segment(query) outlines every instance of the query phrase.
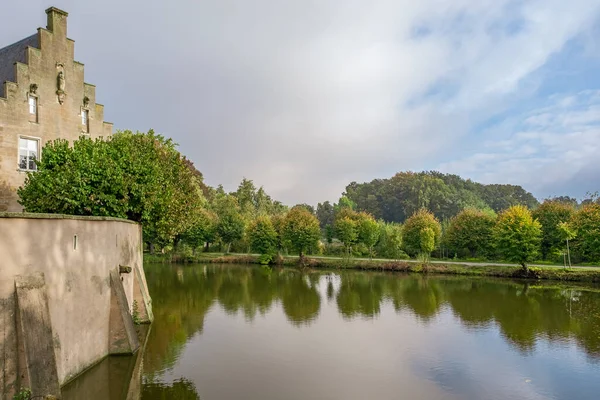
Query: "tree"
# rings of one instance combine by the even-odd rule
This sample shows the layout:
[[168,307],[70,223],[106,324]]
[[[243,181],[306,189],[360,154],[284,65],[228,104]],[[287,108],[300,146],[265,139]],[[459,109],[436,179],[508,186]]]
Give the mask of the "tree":
[[537,209],[533,211],[533,217],[538,220],[541,224],[542,233],[541,246],[540,246],[542,257],[545,260],[555,251],[563,248],[564,239],[562,233],[559,228],[559,224],[563,222],[568,222],[571,218],[575,211],[572,203],[556,200],[545,200]]
[[517,205],[509,208],[501,213],[494,228],[494,237],[497,248],[501,255],[507,260],[519,263],[526,272],[528,269],[527,264],[535,260],[538,255],[538,251],[541,240],[541,224],[532,215],[529,209],[525,206]]
[[334,211],[334,207],[328,200],[323,203],[318,203],[316,211],[316,215],[319,220],[321,228],[325,230],[327,226],[332,226],[334,223],[334,219],[335,215]]
[[363,212],[359,214],[358,231],[358,240],[367,246],[369,250],[369,255],[371,259],[373,255],[373,248],[379,239],[380,235],[380,230],[378,225],[374,218],[368,213]]
[[388,222],[403,222],[411,215],[421,208],[429,209],[440,221],[456,216],[462,209],[469,208],[485,209],[489,208],[497,212],[515,204],[522,204],[532,208],[540,205],[533,195],[519,186],[509,185],[484,185],[450,174],[444,174],[435,171],[415,172],[399,172],[389,179],[376,179],[367,183],[360,183],[352,182],[346,187],[345,196],[355,204],[355,210],[368,212],[378,219],[382,219]]
[[573,244],[574,249],[583,260],[590,262],[600,261],[600,204],[588,202],[576,212],[573,217],[572,224],[577,233],[577,238]]
[[569,240],[576,238],[577,234],[572,228],[568,222],[560,222],[558,225],[558,229],[560,233],[561,238],[566,241],[566,245],[568,260],[569,268],[572,268],[571,262]]
[[298,252],[300,257],[300,261],[303,262],[304,252],[316,246],[320,238],[320,233],[319,222],[317,218],[305,208],[300,205],[291,209],[286,216],[283,225],[283,239],[288,242],[294,250]]
[[403,227],[403,240],[406,251],[412,256],[424,253],[429,254],[432,250],[427,253],[428,247],[423,248],[423,235],[430,235],[429,230],[426,234],[422,233],[423,230],[429,228],[433,233],[433,248],[435,248],[439,243],[441,232],[441,226],[439,222],[431,212],[425,209],[421,209],[408,218]]
[[398,259],[401,253],[402,243],[402,226],[399,224],[380,221],[379,223],[380,237],[375,249],[378,256],[393,259]]
[[201,211],[200,215],[195,224],[189,229],[181,235],[181,240],[195,248],[202,244],[206,244],[206,250],[208,250],[210,244],[215,241],[217,233],[217,224],[218,216],[213,212],[205,209]]
[[255,214],[255,206],[256,188],[252,180],[250,180],[243,178],[238,187],[237,191],[232,194],[237,200],[241,213],[251,219]]
[[218,219],[216,229],[220,238],[226,247],[225,253],[229,253],[230,248],[233,241],[241,239],[244,233],[245,222],[236,198],[230,195],[221,195],[215,200]]
[[457,215],[451,219],[444,238],[446,245],[456,253],[467,250],[470,257],[488,255],[493,245],[492,235],[496,217],[493,211],[487,212],[471,208],[462,211]]
[[142,223],[146,242],[166,244],[195,225],[206,202],[201,191],[198,178],[188,165],[187,160],[175,149],[175,142],[151,131],[147,133],[133,133],[129,131],[118,131],[109,140],[82,138],[73,142],[72,148],[66,140],[57,140],[47,143],[37,164],[37,173],[29,173],[23,187],[19,189],[20,203],[29,212],[61,213],[75,215],[112,216],[131,220]]
[[347,256],[350,257],[352,245],[356,243],[358,239],[358,225],[355,220],[348,216],[344,216],[340,218],[337,218],[334,227],[335,227],[336,237],[344,244]]
[[436,234],[433,229],[434,228],[428,227],[423,227],[420,232],[420,247],[422,256],[425,263],[429,262],[429,258],[431,253],[435,247],[435,240]]
[[269,217],[265,216],[259,216],[248,226],[248,235],[250,242],[251,248],[261,254],[261,264],[266,264],[270,263],[277,249],[278,236]]

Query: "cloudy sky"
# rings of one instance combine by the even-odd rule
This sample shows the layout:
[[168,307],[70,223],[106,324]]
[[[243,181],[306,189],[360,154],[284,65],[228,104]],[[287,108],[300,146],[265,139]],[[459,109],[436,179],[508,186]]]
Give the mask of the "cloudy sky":
[[145,130],[152,128],[175,139],[205,175],[207,183],[233,190],[244,175],[287,204],[336,200],[348,182],[390,177],[397,171],[435,169],[487,183],[519,183],[538,197],[566,194],[577,197],[600,189],[600,0],[371,0],[249,0],[131,0],[75,1],[3,0],[0,48],[29,35],[46,23],[44,10],[52,4],[69,12],[69,36],[76,41],[76,59],[86,64],[86,80],[97,85],[98,101],[106,104],[106,119],[114,122],[117,129]]

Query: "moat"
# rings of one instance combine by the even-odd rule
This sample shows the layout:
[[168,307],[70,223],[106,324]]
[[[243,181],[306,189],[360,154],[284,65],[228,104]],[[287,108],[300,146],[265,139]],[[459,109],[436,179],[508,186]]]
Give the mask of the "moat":
[[109,359],[65,388],[64,397],[81,389],[89,395],[102,392],[102,398],[125,399],[133,392],[141,393],[141,399],[398,399],[596,399],[600,387],[600,288],[592,286],[567,286],[472,278],[440,277],[346,271],[332,272],[303,272],[293,269],[266,269],[246,266],[192,265],[186,266],[146,265],[145,269],[155,317],[144,348],[141,378],[128,383],[109,378],[136,369],[136,358],[122,357]]

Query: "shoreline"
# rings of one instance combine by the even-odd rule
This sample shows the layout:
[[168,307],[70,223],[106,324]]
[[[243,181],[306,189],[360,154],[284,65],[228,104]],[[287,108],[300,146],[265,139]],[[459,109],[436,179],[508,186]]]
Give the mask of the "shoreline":
[[[405,260],[365,260],[333,258],[317,258],[305,256],[303,268],[324,269],[376,271],[382,271],[439,275],[476,276],[531,280],[545,280],[567,282],[577,282],[600,283],[600,268],[580,267],[574,267],[570,269],[554,266],[531,266],[527,275],[520,266],[512,265],[494,265],[467,263],[446,263],[440,262],[425,264],[413,260],[409,261]],[[255,255],[244,255],[236,254],[224,255],[220,253],[203,253],[191,259],[184,260],[174,259],[169,255],[154,255],[144,254],[144,261],[152,263],[180,264],[203,263],[236,264],[245,264],[260,265],[259,257]],[[295,256],[285,256],[280,259],[276,265],[283,266],[299,266],[299,258]]]

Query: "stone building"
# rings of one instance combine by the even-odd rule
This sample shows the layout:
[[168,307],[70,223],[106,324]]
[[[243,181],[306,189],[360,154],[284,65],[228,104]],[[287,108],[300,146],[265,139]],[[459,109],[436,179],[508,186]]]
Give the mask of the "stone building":
[[83,135],[93,138],[112,135],[112,123],[104,122],[104,106],[96,103],[96,87],[84,81],[84,65],[74,60],[74,41],[67,37],[67,13],[51,6],[47,11],[47,28],[39,28],[36,33],[0,50],[0,211],[19,211],[23,208],[17,203],[16,189],[24,183],[27,171],[36,171],[35,160],[39,158],[44,144],[58,138],[74,141]]

